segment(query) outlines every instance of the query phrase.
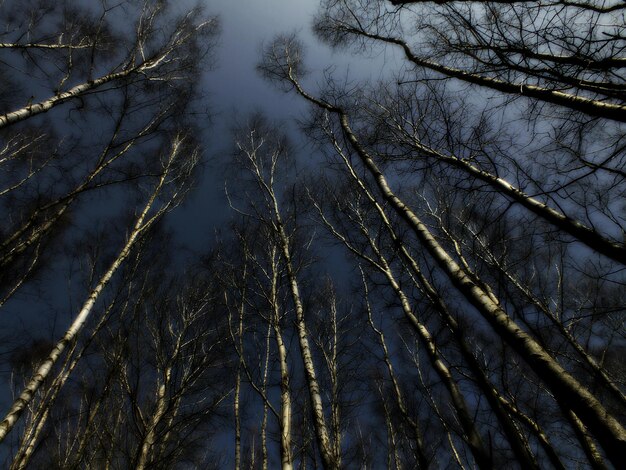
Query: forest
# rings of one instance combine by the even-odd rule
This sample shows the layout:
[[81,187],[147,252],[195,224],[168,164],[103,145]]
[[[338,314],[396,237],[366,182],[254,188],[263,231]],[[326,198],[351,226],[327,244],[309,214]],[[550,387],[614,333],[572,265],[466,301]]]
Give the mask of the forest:
[[[626,445],[626,0],[475,1],[471,0],[318,0],[309,27],[316,42],[332,51],[324,68],[309,65],[311,46],[299,31],[279,31],[259,45],[257,62],[249,67],[268,87],[296,99],[305,111],[280,120],[265,110],[229,115],[213,113],[206,77],[219,67],[221,21],[210,1],[136,0],[0,0],[0,463],[6,469],[473,469],[624,469]],[[217,210],[218,201],[206,200],[185,225],[176,216],[208,182],[207,173],[218,179],[228,217],[205,234],[197,227]],[[398,65],[381,79],[357,77],[341,69],[341,57],[358,57],[378,69],[380,50],[393,51]],[[182,233],[191,233],[203,243],[184,244]]]

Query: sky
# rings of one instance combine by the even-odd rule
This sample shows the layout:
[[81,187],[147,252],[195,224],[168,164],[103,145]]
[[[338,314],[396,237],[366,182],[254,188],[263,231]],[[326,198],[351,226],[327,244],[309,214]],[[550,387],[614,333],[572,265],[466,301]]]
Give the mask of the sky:
[[[207,96],[213,119],[206,127],[205,167],[201,182],[185,203],[165,218],[180,243],[197,252],[206,252],[215,239],[215,233],[232,215],[224,193],[224,164],[232,150],[232,140],[229,132],[237,119],[241,122],[252,111],[263,111],[272,119],[289,123],[306,112],[306,104],[295,95],[282,92],[261,78],[255,70],[263,43],[271,41],[276,34],[296,32],[307,45],[307,63],[313,74],[323,71],[329,65],[337,62],[357,68],[361,76],[377,72],[377,67],[371,68],[369,60],[353,58],[348,53],[338,54],[318,42],[311,33],[311,26],[319,1],[315,0],[184,0],[172,4],[183,14],[198,1],[204,2],[206,14],[220,18],[221,30],[214,53],[215,61],[205,74],[201,85],[202,93]],[[55,301],[43,308],[48,314],[42,315],[42,307],[39,302],[42,293],[37,293],[36,298],[25,297],[6,306],[11,330],[15,330],[14,323],[19,323],[18,330],[29,331],[33,337],[55,338],[65,330],[65,322],[59,319],[73,313],[81,302],[81,298],[66,298],[73,289],[62,275],[47,280],[47,290]],[[96,218],[100,217],[110,205],[110,199],[92,201],[91,211]],[[79,0],[85,5],[93,4],[94,0]],[[186,256],[180,256],[181,262],[187,261]]]
[[263,44],[270,42],[278,34],[295,32],[306,45],[306,65],[311,74],[312,81],[321,80],[321,74],[327,67],[334,66],[337,74],[346,74],[353,80],[377,80],[394,70],[388,65],[397,61],[393,50],[382,50],[375,57],[360,57],[348,51],[333,51],[315,38],[311,30],[311,26],[319,5],[319,0],[204,0],[207,13],[216,15],[220,18],[221,32],[215,55],[214,69],[206,73],[203,87],[209,98],[209,104],[213,113],[213,122],[208,129],[208,144],[206,150],[206,166],[202,182],[185,204],[169,217],[171,226],[176,232],[182,243],[190,247],[199,247],[215,237],[213,232],[229,219],[230,211],[225,197],[222,168],[232,146],[229,133],[236,119],[240,121],[253,111],[262,111],[273,120],[281,122],[295,131],[294,118],[302,117],[307,111],[306,103],[293,93],[285,93],[260,77],[255,70]]
[[[276,34],[296,32],[306,45],[306,67],[312,75],[307,83],[315,94],[317,84],[322,87],[323,71],[332,66],[336,76],[347,76],[354,81],[363,80],[372,83],[394,72],[401,64],[399,52],[392,49],[381,49],[377,55],[364,57],[356,55],[351,51],[333,51],[318,41],[311,32],[311,25],[319,4],[319,0],[196,0],[205,3],[207,14],[218,16],[221,24],[221,33],[214,53],[215,61],[202,80],[201,89],[207,97],[212,114],[211,122],[206,126],[205,170],[199,185],[184,205],[168,215],[167,219],[179,242],[198,252],[207,251],[215,239],[215,233],[225,224],[232,213],[228,206],[224,192],[224,169],[233,145],[229,131],[237,121],[241,122],[250,112],[261,111],[273,120],[281,121],[299,143],[298,150],[300,156],[315,160],[316,154],[298,138],[295,120],[307,113],[307,104],[295,94],[284,93],[262,79],[255,70],[263,43],[269,43]],[[83,297],[69,298],[70,309],[60,299],[57,309],[51,300],[51,308],[29,308],[28,299],[22,304],[16,303],[7,322],[20,323],[20,328],[31,331],[33,336],[57,339],[65,328],[65,315],[73,316],[82,302]],[[75,290],[63,276],[46,285],[49,290],[56,289],[60,297]],[[192,0],[182,0],[179,7],[182,11]],[[0,405],[4,406],[9,397],[0,397]],[[181,260],[188,261],[188,257],[180,256]],[[96,0],[79,0],[88,3]]]
[[[262,45],[269,42],[278,34],[295,32],[306,45],[306,65],[312,77],[307,82],[314,91],[316,82],[321,86],[322,72],[332,65],[337,75],[346,75],[355,80],[376,80],[391,72],[389,62],[395,60],[392,51],[384,51],[376,57],[360,57],[349,51],[334,51],[317,40],[310,29],[320,0],[201,0],[205,5],[207,15],[217,15],[221,25],[220,36],[214,53],[215,61],[205,74],[201,85],[202,93],[208,97],[212,118],[206,129],[205,168],[199,185],[183,205],[168,215],[166,219],[178,242],[194,252],[206,252],[216,239],[216,234],[232,215],[224,191],[224,165],[233,147],[230,132],[236,121],[242,122],[251,112],[262,111],[271,119],[285,124],[285,128],[298,139],[295,118],[302,118],[307,111],[307,104],[293,93],[285,93],[259,76],[255,69],[261,54]],[[72,316],[84,299],[70,295],[74,289],[65,276],[55,276],[46,281],[46,295],[53,299],[44,308],[40,303],[42,292],[35,293],[36,298],[25,297],[5,306],[10,331],[29,331],[29,339],[44,338],[53,341],[65,331],[68,318]],[[182,13],[193,4],[195,0],[183,1],[176,5]],[[105,198],[96,214],[100,216],[110,201]],[[300,142],[300,152],[312,151]],[[8,396],[0,397],[0,405],[3,407]],[[182,252],[180,258],[183,263],[189,259]],[[81,0],[86,5],[93,0]],[[315,158],[315,154],[310,154],[306,158]],[[330,256],[336,260],[343,258]]]

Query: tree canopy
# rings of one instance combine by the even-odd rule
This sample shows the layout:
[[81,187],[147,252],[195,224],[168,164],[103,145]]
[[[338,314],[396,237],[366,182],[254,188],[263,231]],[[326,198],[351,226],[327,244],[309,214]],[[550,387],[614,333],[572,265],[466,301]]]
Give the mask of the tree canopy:
[[[288,110],[282,120],[263,111],[211,119],[206,74],[218,66],[220,22],[210,3],[193,9],[164,0],[80,1],[0,1],[0,210],[0,308],[3,312],[1,458],[7,468],[230,468],[239,469],[444,468],[620,468],[626,448],[626,328],[626,3],[620,0],[473,1],[321,0],[311,26],[319,45],[305,43],[297,33],[278,31],[260,47],[256,73],[306,106],[304,115]],[[230,216],[198,245],[182,246],[179,232],[200,230],[195,224],[178,226],[172,214],[208,181],[201,172],[218,173]],[[360,55],[379,68],[378,53],[394,50],[393,66],[377,81],[344,70],[342,58]],[[309,65],[306,51],[318,46],[336,49],[321,70]],[[194,216],[198,222],[219,208],[209,199]],[[51,325],[45,337],[35,331],[40,324]]]

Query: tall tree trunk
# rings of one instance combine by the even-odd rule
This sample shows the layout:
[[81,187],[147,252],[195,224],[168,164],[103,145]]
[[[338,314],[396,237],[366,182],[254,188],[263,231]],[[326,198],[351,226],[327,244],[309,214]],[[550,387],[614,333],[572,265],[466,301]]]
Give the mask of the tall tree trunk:
[[311,403],[313,410],[314,426],[324,466],[328,470],[333,470],[339,468],[338,459],[334,454],[326,422],[321,394],[308,338],[308,333],[304,316],[304,309],[300,295],[298,284],[291,258],[289,243],[280,219],[278,219],[279,234],[288,274],[291,292],[296,312],[296,325],[303,364]]
[[275,339],[277,348],[280,371],[281,408],[280,413],[280,446],[281,466],[282,470],[293,470],[291,447],[291,412],[292,414],[290,383],[290,378],[287,360],[287,349],[284,343],[280,321],[280,313],[278,301],[278,270],[276,254],[274,249],[271,256],[272,270],[271,287],[270,298],[273,309],[273,318],[271,319],[274,330]]
[[429,147],[413,139],[413,145],[421,152],[437,161],[445,163],[461,170],[468,175],[488,184],[500,194],[519,204],[560,230],[570,235],[594,250],[620,263],[626,263],[626,245],[616,242],[604,237],[594,229],[577,220],[572,218],[527,194],[504,179],[494,175],[458,157],[444,154]]
[[413,231],[421,243],[453,284],[466,299],[488,322],[501,337],[527,362],[532,369],[548,386],[553,395],[574,412],[594,435],[612,462],[618,467],[621,463],[626,447],[626,430],[602,405],[597,398],[584,387],[542,348],[540,344],[518,326],[500,305],[498,300],[489,289],[475,281],[476,275],[466,272],[437,241],[428,228],[417,216],[392,190],[386,178],[369,154],[361,144],[350,126],[347,114],[341,108],[329,104],[306,93],[293,75],[293,70],[288,68],[289,79],[301,96],[318,107],[338,116],[341,127],[350,145],[374,180],[382,196]]
[[[0,424],[0,443],[4,440],[16,423],[42,384],[47,378],[69,343],[75,340],[93,311],[94,306],[100,295],[115,273],[122,265],[141,236],[165,211],[169,203],[157,210],[156,214],[148,216],[156,202],[157,198],[169,175],[169,170],[165,170],[161,176],[154,190],[136,221],[133,228],[121,250],[106,272],[102,276],[87,298],[78,314],[73,321],[64,335],[57,343],[48,356],[37,369],[19,397],[14,401],[4,419]],[[179,141],[173,145],[170,164],[179,152]]]
[[136,466],[136,470],[143,470],[148,467],[151,458],[151,451],[156,441],[157,428],[164,416],[166,412],[168,404],[168,398],[167,396],[169,389],[172,370],[168,367],[164,374],[163,383],[159,384],[156,399],[156,407],[149,420],[146,426],[145,433],[140,445],[139,455]]
[[385,338],[384,333],[374,325],[369,300],[369,291],[364,274],[362,273],[365,294],[365,298],[369,324],[372,329],[377,336],[383,352],[383,359],[393,386],[395,401],[405,421],[408,422],[414,435],[415,443],[415,451],[418,468],[426,470],[430,467],[430,462],[425,453],[423,439],[423,433],[417,420],[410,416],[407,406],[392,364]]
[[523,83],[514,83],[443,65],[439,63],[416,56],[405,41],[394,37],[383,36],[347,26],[345,30],[347,32],[401,47],[407,59],[416,66],[426,68],[448,77],[454,78],[462,81],[508,94],[527,97],[567,108],[584,113],[591,116],[603,118],[620,122],[626,122],[626,106],[592,99],[557,90],[553,90],[536,85],[531,85]]
[[385,177],[360,143],[350,127],[347,116],[342,110],[313,99],[315,103],[339,115],[341,126],[348,140],[375,181],[383,197],[412,229],[425,248],[446,274],[452,283],[481,314],[512,348],[528,363],[536,374],[547,384],[556,397],[571,408],[596,437],[613,463],[618,466],[626,449],[626,432],[620,423],[606,411],[598,399],[594,396],[573,377],[530,336],[525,332],[508,316],[492,293],[474,281],[475,275],[465,272],[437,241],[428,229],[416,215],[391,189]]

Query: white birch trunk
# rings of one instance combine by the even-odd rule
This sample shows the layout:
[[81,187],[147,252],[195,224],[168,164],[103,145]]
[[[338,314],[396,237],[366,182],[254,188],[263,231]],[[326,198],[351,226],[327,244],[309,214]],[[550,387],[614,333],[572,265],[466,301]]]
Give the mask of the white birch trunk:
[[278,301],[278,276],[277,261],[275,257],[275,249],[272,253],[271,303],[274,311],[273,326],[279,361],[281,378],[280,382],[281,396],[280,425],[280,434],[281,432],[280,444],[281,466],[282,470],[293,470],[291,451],[291,404],[290,379],[287,357],[287,350],[282,335],[282,330],[280,324],[280,313]]
[[573,411],[596,438],[612,462],[619,467],[626,449],[626,429],[604,407],[599,400],[562,367],[542,346],[516,324],[503,309],[491,292],[473,280],[473,274],[466,272],[447,252],[437,241],[428,228],[417,216],[391,189],[385,177],[369,154],[361,144],[352,130],[345,111],[309,95],[295,78],[293,68],[287,67],[287,78],[294,86],[297,92],[308,101],[325,110],[338,116],[341,127],[350,145],[374,180],[382,196],[399,216],[408,224],[426,250],[446,274],[451,282],[489,323],[494,329],[529,365],[532,369],[546,384],[555,397]]
[[424,145],[417,141],[413,144],[427,155],[435,159],[460,169],[469,175],[489,184],[501,194],[518,203],[557,228],[570,235],[594,250],[622,264],[626,264],[626,245],[611,240],[579,221],[570,217],[542,202],[530,196],[504,179],[487,172],[457,157],[444,154]]
[[46,112],[61,104],[95,90],[108,83],[114,82],[135,75],[144,75],[151,70],[159,67],[173,51],[173,49],[189,38],[177,35],[176,40],[171,43],[164,46],[159,53],[152,57],[144,60],[137,65],[126,68],[119,72],[115,72],[104,75],[96,79],[86,81],[75,86],[64,92],[57,93],[46,99],[36,103],[31,103],[19,109],[0,115],[0,129],[4,128],[16,123]]
[[606,411],[598,399],[577,381],[528,334],[519,327],[500,306],[491,293],[475,283],[472,279],[445,250],[411,209],[393,193],[386,179],[373,160],[361,145],[350,128],[347,117],[343,111],[339,111],[341,125],[349,141],[376,182],[381,193],[399,215],[406,221],[426,249],[444,271],[450,280],[467,299],[518,354],[523,357],[539,377],[549,386],[555,397],[568,405],[594,434],[605,450],[609,459],[617,465],[626,447],[626,432],[620,423]]
[[155,412],[152,415],[149,422],[146,427],[146,432],[143,440],[141,444],[141,448],[136,470],[143,470],[148,466],[150,459],[150,452],[156,441],[156,433],[157,427],[164,415],[167,407],[167,393],[171,375],[171,370],[169,367],[165,373],[164,382],[159,385],[157,396]]
[[280,209],[273,185],[278,155],[281,153],[273,149],[269,169],[269,177],[264,174],[258,151],[264,144],[263,139],[256,143],[254,130],[250,134],[250,149],[238,143],[239,148],[246,154],[250,165],[250,169],[256,178],[259,185],[266,194],[268,207],[272,214],[271,227],[278,239],[281,253],[285,263],[291,296],[294,304],[296,316],[296,326],[305,376],[313,413],[313,421],[315,433],[324,468],[328,470],[338,469],[340,456],[335,455],[324,413],[324,408],[309,341],[306,323],[304,316],[304,309],[300,294],[298,282],[291,255],[290,242],[283,223]]
[[[75,340],[89,317],[99,296],[127,257],[142,233],[161,215],[164,209],[159,210],[156,214],[148,219],[148,215],[151,210],[164,183],[168,173],[164,172],[143,210],[137,219],[132,231],[118,255],[87,298],[78,314],[64,335],[57,343],[48,356],[37,369],[19,397],[14,401],[4,419],[0,424],[0,443],[4,440],[31,401],[36,392],[46,379],[61,356],[68,344]],[[173,157],[178,150],[178,145],[173,148]]]
[[275,215],[277,222],[277,229],[287,270],[292,297],[296,312],[296,324],[301,354],[311,402],[313,410],[314,426],[324,466],[327,470],[338,468],[337,458],[334,454],[324,414],[323,403],[308,338],[308,333],[304,316],[304,309],[300,295],[298,283],[294,270],[290,252],[289,241],[281,221],[278,205],[276,199],[272,193]]
[[556,90],[552,90],[535,85],[530,85],[522,83],[513,83],[502,80],[481,75],[446,66],[433,61],[420,58],[413,53],[406,42],[400,39],[367,32],[359,29],[347,27],[347,30],[355,34],[401,47],[407,59],[418,67],[423,67],[437,72],[449,77],[455,78],[469,83],[492,89],[508,94],[519,95],[554,104],[582,112],[586,114],[621,122],[626,122],[626,106],[592,99]]

